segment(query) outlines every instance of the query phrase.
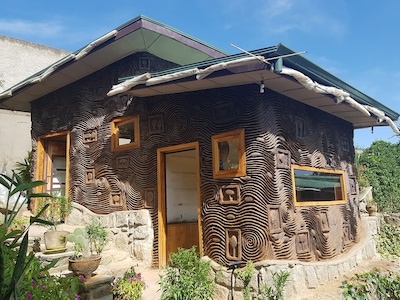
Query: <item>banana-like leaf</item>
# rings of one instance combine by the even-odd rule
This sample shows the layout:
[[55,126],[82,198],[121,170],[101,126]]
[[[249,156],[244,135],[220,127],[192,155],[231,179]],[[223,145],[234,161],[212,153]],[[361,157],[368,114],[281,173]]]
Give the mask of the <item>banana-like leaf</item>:
[[[2,296],[1,293],[3,291],[4,281],[4,258],[3,247],[2,249],[3,245],[1,242],[0,247],[0,297]],[[3,299],[2,297],[1,299]]]
[[6,177],[4,174],[1,174],[0,179],[0,184],[4,186],[8,189],[10,189],[11,186],[9,182],[3,178],[3,176]]
[[11,196],[19,192],[29,190],[39,186],[45,185],[46,183],[42,181],[33,181],[35,182],[27,183],[19,183],[15,188],[10,191],[9,196]]

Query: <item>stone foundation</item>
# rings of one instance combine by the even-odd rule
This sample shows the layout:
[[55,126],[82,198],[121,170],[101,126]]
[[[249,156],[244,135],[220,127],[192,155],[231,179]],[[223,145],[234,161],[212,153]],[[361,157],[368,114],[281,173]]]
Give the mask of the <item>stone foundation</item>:
[[[261,286],[265,284],[272,287],[272,276],[271,272],[288,271],[290,274],[285,291],[285,299],[297,299],[297,295],[301,295],[306,289],[314,289],[349,272],[364,261],[373,258],[377,256],[375,237],[378,233],[379,221],[377,217],[362,217],[362,231],[360,235],[360,242],[349,251],[341,256],[335,259],[317,262],[283,261],[276,260],[272,261],[265,261],[254,263],[255,273],[250,282],[251,292],[258,292]],[[227,300],[231,299],[230,291],[231,283],[231,272],[223,268],[219,276],[215,276],[216,286],[213,300]],[[242,281],[235,276],[235,289],[234,296],[235,300],[243,299],[242,291],[243,285]],[[212,262],[212,267],[215,272],[221,269],[218,264]]]
[[131,257],[143,261],[144,266],[150,266],[152,262],[152,251],[154,235],[151,219],[149,211],[145,209],[139,210],[123,211],[115,212],[105,215],[96,214],[79,204],[73,203],[74,208],[68,218],[67,225],[81,226],[83,227],[90,223],[92,217],[97,218],[108,232],[111,239],[106,248],[107,249],[113,248],[128,252]]

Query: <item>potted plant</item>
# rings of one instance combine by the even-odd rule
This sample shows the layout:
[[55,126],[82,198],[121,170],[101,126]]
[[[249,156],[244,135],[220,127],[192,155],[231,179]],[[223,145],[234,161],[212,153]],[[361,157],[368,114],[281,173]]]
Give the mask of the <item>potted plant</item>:
[[125,272],[123,278],[116,278],[112,284],[112,291],[114,296],[114,300],[125,300],[123,299],[137,300],[141,299],[143,292],[147,286],[142,277],[140,273],[136,273],[134,266],[131,266],[129,270]]
[[108,241],[108,232],[103,228],[98,220],[92,217],[91,223],[84,228],[76,228],[73,233],[68,236],[68,240],[74,244],[74,256],[69,259],[69,268],[73,273],[74,276],[83,276],[87,279],[91,277],[93,272],[98,268],[101,258],[101,254]]
[[70,233],[69,231],[61,230],[57,228],[57,225],[65,222],[65,221],[72,210],[72,205],[70,199],[63,196],[56,196],[54,193],[51,198],[45,199],[40,199],[38,202],[38,210],[40,210],[47,204],[49,204],[49,207],[45,214],[44,218],[55,225],[50,226],[48,231],[44,233],[44,241],[47,253],[51,253],[64,252],[66,249],[67,238]]

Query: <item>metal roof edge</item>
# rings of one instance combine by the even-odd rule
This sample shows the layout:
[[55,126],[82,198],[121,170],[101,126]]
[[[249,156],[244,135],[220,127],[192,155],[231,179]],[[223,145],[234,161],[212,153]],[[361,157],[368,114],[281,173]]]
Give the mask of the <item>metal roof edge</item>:
[[[378,101],[367,95],[341,79],[317,65],[308,59],[301,55],[297,56],[288,57],[283,59],[285,65],[289,67],[300,71],[314,80],[321,84],[329,86],[333,86],[349,93],[354,97],[354,99],[364,104],[372,106],[384,111],[386,115],[390,117],[392,120],[396,120],[399,118],[400,114],[391,109]],[[294,51],[283,44],[278,44],[277,55],[283,55],[291,53],[294,53]]]
[[[200,44],[224,55],[229,56],[230,54],[220,49],[193,37],[185,33],[167,25],[142,15],[136,17],[112,30],[108,33],[75,51],[67,55],[63,58],[51,64],[43,69],[28,77],[16,84],[10,87],[5,90],[0,92],[0,104],[6,101],[13,96],[11,94],[17,93],[21,91],[30,85],[34,84],[36,83],[31,81],[37,78],[44,74],[52,68],[56,66],[57,69],[64,66],[69,63],[74,63],[65,58],[71,56],[75,56],[82,52],[86,48],[90,47],[91,43],[92,43],[100,39],[106,35],[114,31],[119,31],[136,22],[143,20],[145,20],[172,31],[184,37]],[[94,48],[103,47],[105,43],[109,43],[110,40],[101,43]],[[62,60],[66,60],[67,61],[61,64]],[[91,48],[88,52],[92,52]]]
[[158,21],[143,15],[139,15],[133,19],[123,24],[116,28],[114,29],[116,30],[120,30],[130,25],[135,22],[139,21],[140,20],[145,20],[152,23],[170,30],[189,39],[199,43],[216,51],[226,55],[230,55],[231,54],[227,52],[212,45],[194,37],[186,33],[175,28]]
[[[226,62],[241,58],[248,57],[249,55],[245,53],[236,53],[238,54],[233,54],[223,57],[210,59],[205,61],[199,62],[178,67],[156,72],[151,73],[151,76],[154,77],[160,76],[185,70],[193,68],[200,68],[205,67],[222,62]],[[271,54],[275,53],[278,49],[279,45],[275,45],[277,46],[273,46],[251,51],[249,52],[254,55],[262,55]],[[118,78],[118,82],[120,83],[127,80],[134,78],[141,75],[134,75],[130,76]]]

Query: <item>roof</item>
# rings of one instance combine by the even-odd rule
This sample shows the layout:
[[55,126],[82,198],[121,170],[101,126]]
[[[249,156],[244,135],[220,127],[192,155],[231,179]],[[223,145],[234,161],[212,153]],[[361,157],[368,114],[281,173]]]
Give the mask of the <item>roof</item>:
[[[396,130],[396,126],[391,122],[398,119],[399,114],[381,103],[358,90],[310,61],[282,44],[253,51],[231,55],[150,74],[146,80],[140,79],[134,85],[130,84],[139,76],[119,78],[119,85],[113,87],[109,94],[124,85],[130,88],[120,91],[134,96],[142,97],[232,86],[264,82],[264,86],[282,94],[336,116],[353,124],[354,128],[362,128],[376,126],[385,126],[389,125]],[[304,85],[293,77],[276,70],[275,64],[280,56],[283,67],[306,76],[312,82],[318,87],[313,89]],[[316,90],[324,88],[329,89],[334,88],[334,93],[316,93]],[[206,69],[218,69],[198,80],[200,74],[207,73]],[[338,98],[337,93],[344,96],[344,101]],[[219,69],[216,66],[227,65]],[[247,57],[247,63],[243,62]]]
[[14,86],[0,93],[0,108],[23,111],[30,111],[30,103],[36,99],[82,78],[100,69],[134,53],[145,51],[179,65],[185,65],[228,55],[227,53],[180,31],[144,16],[140,15],[80,49],[58,61]]
[[133,53],[145,51],[164,59],[180,65],[180,67],[149,74],[144,74],[134,77],[120,78],[118,85],[114,86],[109,95],[124,93],[140,97],[184,92],[248,84],[262,84],[266,87],[296,100],[324,111],[352,123],[355,128],[390,125],[394,131],[398,129],[392,121],[398,119],[399,114],[343,81],[282,44],[257,50],[231,55],[208,44],[159,22],[141,15],[122,25],[84,47],[48,67],[18,84],[0,93],[0,108],[24,111],[30,111],[30,102],[82,78]]

